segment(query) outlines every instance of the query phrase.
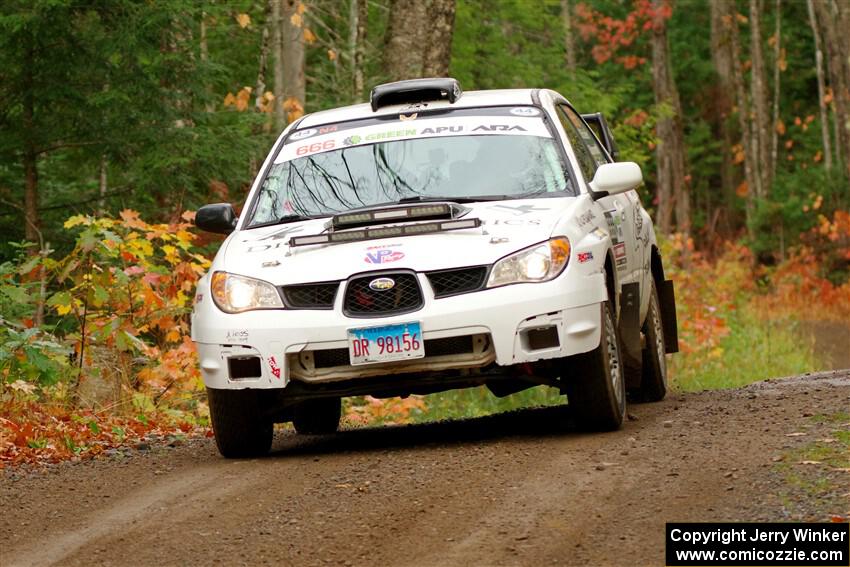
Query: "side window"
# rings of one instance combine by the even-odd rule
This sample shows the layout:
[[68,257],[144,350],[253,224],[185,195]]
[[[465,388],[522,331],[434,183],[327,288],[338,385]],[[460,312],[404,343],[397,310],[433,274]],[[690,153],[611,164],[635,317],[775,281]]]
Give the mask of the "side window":
[[587,183],[593,178],[598,164],[595,158],[590,151],[581,137],[578,130],[568,116],[564,111],[564,106],[558,104],[558,116],[567,137],[575,153],[584,177]]
[[580,136],[587,146],[594,158],[598,166],[609,162],[605,156],[605,152],[590,128],[586,125],[577,113],[567,106],[562,105],[558,106],[563,110],[569,120],[576,128]]

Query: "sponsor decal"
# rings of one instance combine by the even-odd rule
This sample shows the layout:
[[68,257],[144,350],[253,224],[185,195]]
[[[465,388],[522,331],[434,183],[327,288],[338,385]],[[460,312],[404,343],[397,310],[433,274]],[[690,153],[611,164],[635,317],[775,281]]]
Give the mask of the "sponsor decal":
[[280,261],[276,260],[272,260],[274,261],[267,261],[262,263],[261,266],[264,268],[272,267],[276,267],[280,265]]
[[317,142],[310,144],[297,147],[295,151],[297,156],[301,156],[318,152],[334,149],[336,144],[334,140],[327,140],[323,142]]
[[[296,226],[292,225],[285,228],[259,240],[278,240],[283,238],[291,234],[299,232],[303,230],[303,226]],[[249,250],[249,252],[253,250]]]
[[617,243],[613,248],[614,256],[618,259],[625,258],[626,254],[625,243]]
[[369,284],[369,288],[375,291],[385,291],[393,289],[395,286],[395,280],[387,277],[373,279]]
[[577,223],[580,227],[590,223],[596,218],[592,210],[588,210],[577,217]]
[[515,206],[501,205],[497,205],[492,208],[497,208],[512,211],[515,216],[520,216],[534,212],[547,211],[551,209],[545,208],[539,208],[530,204],[525,205]]
[[615,268],[619,271],[624,271],[626,268],[626,258],[621,258],[616,260],[616,264],[617,268]]
[[479,131],[502,132],[515,131],[519,131],[526,132],[527,130],[521,126],[515,125],[511,126],[502,124],[497,124],[493,125],[481,125],[473,128],[473,132]]
[[605,216],[609,231],[612,243],[616,244],[621,242],[624,238],[622,225],[622,221],[619,215],[611,214],[616,211],[605,211]]
[[197,295],[196,293],[194,300],[194,304],[197,304],[202,302],[204,297],[202,293],[198,293]]
[[520,226],[540,226],[543,222],[539,219],[495,219],[489,223],[493,225]]
[[367,252],[364,261],[373,264],[384,264],[399,261],[406,255],[400,250],[394,250],[391,248],[380,248]]
[[274,356],[268,357],[268,363],[270,367],[272,373],[277,379],[281,379],[281,370],[277,363],[277,362]]
[[582,252],[577,254],[577,258],[579,263],[585,263],[593,260],[593,256],[592,252],[588,251],[589,252]]
[[532,107],[524,106],[526,107],[520,107],[512,108],[510,111],[511,114],[519,116],[538,116],[540,113],[539,109]]
[[249,332],[246,330],[228,330],[226,333],[226,338],[225,340],[229,343],[246,343],[249,339]]
[[408,115],[402,114],[399,115],[399,120],[402,121],[410,121],[414,120],[418,117],[418,113],[413,113]]
[[395,138],[417,136],[417,129],[411,128],[398,130],[372,133],[363,137],[363,140],[368,141],[374,141]]
[[421,130],[420,134],[425,135],[425,134],[436,135],[448,132],[454,133],[458,133],[463,131],[463,125],[457,125],[455,126],[442,126],[431,128],[432,127],[427,127]]
[[295,141],[307,138],[312,136],[318,133],[318,130],[315,128],[307,128],[309,129],[300,130],[293,133],[289,136],[289,139]]
[[362,140],[362,137],[358,135],[353,135],[343,139],[343,146],[350,146],[359,144]]

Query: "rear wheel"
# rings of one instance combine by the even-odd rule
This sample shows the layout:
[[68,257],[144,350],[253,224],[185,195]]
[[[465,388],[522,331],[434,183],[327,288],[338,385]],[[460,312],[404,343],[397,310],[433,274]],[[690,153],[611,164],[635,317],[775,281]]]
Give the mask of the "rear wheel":
[[615,325],[610,302],[601,303],[601,336],[600,345],[593,351],[574,357],[576,370],[567,385],[568,404],[579,423],[583,427],[602,431],[619,429],[625,416],[625,402],[626,394],[620,344]]
[[666,396],[667,386],[667,374],[665,341],[659,301],[654,281],[651,286],[651,291],[649,307],[643,330],[646,345],[642,351],[642,369],[640,386],[636,393],[636,400],[647,402],[654,402],[662,400]]
[[255,457],[267,453],[271,446],[273,435],[273,422],[262,415],[260,400],[261,392],[254,390],[228,390],[207,388],[211,421],[217,446],[221,455],[227,458],[238,458]]
[[326,399],[309,400],[299,404],[295,409],[293,424],[298,434],[326,434],[335,432],[338,428],[341,416],[341,398],[328,398]]

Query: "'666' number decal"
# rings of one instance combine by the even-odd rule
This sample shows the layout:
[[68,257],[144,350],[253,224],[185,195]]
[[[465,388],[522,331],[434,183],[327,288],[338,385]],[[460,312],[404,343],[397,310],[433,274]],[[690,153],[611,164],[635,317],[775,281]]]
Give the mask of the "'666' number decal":
[[296,155],[300,156],[321,151],[332,150],[335,146],[335,140],[327,140],[323,142],[318,142],[301,146],[296,149]]

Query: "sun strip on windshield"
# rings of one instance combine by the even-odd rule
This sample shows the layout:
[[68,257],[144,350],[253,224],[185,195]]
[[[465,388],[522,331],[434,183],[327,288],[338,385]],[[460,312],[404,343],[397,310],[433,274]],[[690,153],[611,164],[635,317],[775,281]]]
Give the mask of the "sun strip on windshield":
[[[316,135],[294,144],[287,144],[277,155],[274,163],[278,164],[305,156],[374,143],[426,138],[456,136],[483,135],[519,135],[552,138],[551,133],[537,114],[533,116],[491,116],[445,117],[377,124],[351,129],[345,131]],[[517,107],[527,108],[532,112],[539,112],[531,107]]]

